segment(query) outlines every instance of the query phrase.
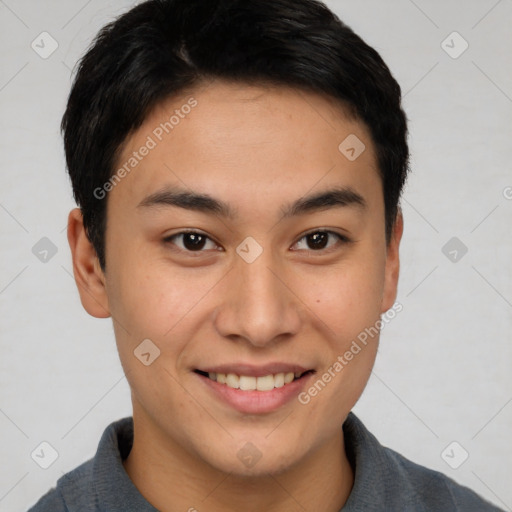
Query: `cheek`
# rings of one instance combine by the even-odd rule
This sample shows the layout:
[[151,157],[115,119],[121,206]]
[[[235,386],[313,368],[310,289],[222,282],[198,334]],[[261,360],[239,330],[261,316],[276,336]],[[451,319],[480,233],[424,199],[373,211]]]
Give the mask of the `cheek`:
[[[162,404],[166,404],[175,412],[191,406],[179,383],[180,376],[178,367],[183,353],[192,334],[195,308],[210,287],[202,280],[194,280],[173,269],[168,262],[153,260],[150,265],[141,261],[120,258],[118,263],[110,274],[107,282],[117,346],[121,362],[132,390],[139,402],[149,408],[153,407],[156,415]],[[149,365],[144,364],[141,353],[149,353]]]
[[362,251],[351,263],[347,262],[335,270],[330,270],[328,278],[303,280],[302,294],[311,294],[310,304],[315,317],[319,319],[318,328],[323,330],[325,342],[322,360],[322,366],[304,397],[313,416],[317,414],[321,417],[331,417],[331,426],[336,426],[355,403],[365,387],[373,366],[378,346],[379,335],[378,322],[380,318],[381,301],[384,283],[383,263],[374,254],[365,258]]
[[215,275],[202,272],[195,272],[191,269],[187,272],[177,270],[164,261],[153,261],[149,264],[145,261],[130,261],[126,259],[116,269],[115,273],[111,277],[109,289],[109,299],[112,305],[111,310],[114,317],[124,320],[127,330],[135,337],[162,339],[168,335],[181,320],[188,315],[201,300],[207,290],[215,285]]
[[384,282],[384,272],[381,264],[375,260],[361,258],[357,263],[341,265],[337,268],[332,268],[323,276],[313,273],[309,277],[303,273],[297,280],[297,284],[301,289],[301,296],[305,297],[305,302],[330,331],[330,338],[335,337],[340,350],[349,338],[357,337],[361,330],[379,320]]

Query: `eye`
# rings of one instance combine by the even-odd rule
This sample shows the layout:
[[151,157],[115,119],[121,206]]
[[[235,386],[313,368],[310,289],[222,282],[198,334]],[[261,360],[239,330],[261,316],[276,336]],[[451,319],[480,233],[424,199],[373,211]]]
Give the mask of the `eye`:
[[[329,230],[317,230],[306,234],[297,242],[295,243],[293,247],[298,246],[298,250],[328,251],[339,245],[350,242],[350,240],[345,236]],[[306,247],[303,247],[305,243]]]
[[177,233],[164,239],[164,242],[176,245],[181,251],[194,252],[206,252],[202,249],[208,250],[209,249],[217,249],[218,247],[216,243],[203,233],[192,231],[186,231]]

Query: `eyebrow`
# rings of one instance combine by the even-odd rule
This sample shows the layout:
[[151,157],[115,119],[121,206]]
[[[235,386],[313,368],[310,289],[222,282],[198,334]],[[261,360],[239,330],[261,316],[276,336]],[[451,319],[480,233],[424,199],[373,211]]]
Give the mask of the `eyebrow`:
[[[137,207],[150,208],[165,206],[171,206],[201,212],[231,219],[235,219],[237,215],[235,210],[227,203],[207,194],[188,191],[177,187],[167,187],[146,197],[139,203]],[[345,207],[349,206],[364,210],[367,206],[365,199],[358,193],[350,187],[335,187],[299,198],[292,203],[285,205],[281,208],[281,219],[333,208]]]

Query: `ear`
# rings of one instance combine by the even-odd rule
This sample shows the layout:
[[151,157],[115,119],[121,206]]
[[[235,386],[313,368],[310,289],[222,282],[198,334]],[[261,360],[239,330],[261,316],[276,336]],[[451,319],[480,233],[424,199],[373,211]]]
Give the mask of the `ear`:
[[403,216],[400,208],[399,207],[389,243],[387,247],[384,288],[381,313],[384,313],[393,306],[396,299],[399,274],[399,247],[403,232]]
[[72,255],[74,277],[78,288],[82,304],[85,310],[91,315],[98,318],[106,318],[110,316],[107,293],[106,294],[105,276],[102,270],[95,250],[88,238],[83,223],[83,218],[80,209],[76,208],[69,213],[68,222],[67,235]]

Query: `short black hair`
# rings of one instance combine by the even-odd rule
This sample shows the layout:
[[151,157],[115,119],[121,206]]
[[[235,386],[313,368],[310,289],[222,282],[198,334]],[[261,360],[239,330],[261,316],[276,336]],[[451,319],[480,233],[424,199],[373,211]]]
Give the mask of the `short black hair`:
[[82,212],[87,236],[95,248],[101,267],[105,270],[106,201],[93,193],[113,176],[115,163],[126,138],[141,126],[144,120],[159,103],[190,88],[213,79],[253,84],[269,84],[289,87],[332,97],[346,107],[353,117],[363,122],[369,129],[376,152],[384,192],[386,237],[389,241],[398,210],[401,192],[409,169],[409,152],[407,142],[407,119],[402,109],[400,87],[377,51],[368,45],[322,3],[312,0],[150,0],[139,4],[103,28],[79,63],[61,125],[67,164],[75,199]]

